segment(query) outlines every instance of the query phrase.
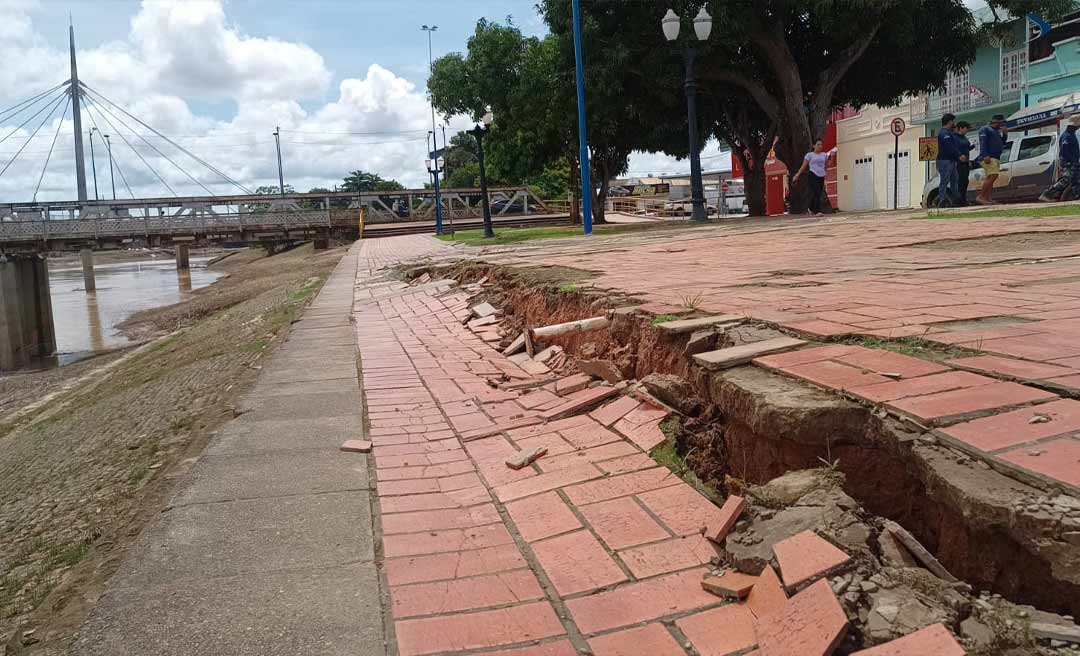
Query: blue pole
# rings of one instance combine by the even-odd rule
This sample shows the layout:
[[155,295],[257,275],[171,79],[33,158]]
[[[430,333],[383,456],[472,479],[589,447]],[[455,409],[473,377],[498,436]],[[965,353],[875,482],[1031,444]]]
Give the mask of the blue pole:
[[572,0],[574,41],[576,66],[576,80],[579,136],[579,158],[581,170],[582,200],[584,234],[588,235],[592,234],[592,207],[590,170],[586,131],[586,121],[583,73],[583,63],[581,39],[580,0]]

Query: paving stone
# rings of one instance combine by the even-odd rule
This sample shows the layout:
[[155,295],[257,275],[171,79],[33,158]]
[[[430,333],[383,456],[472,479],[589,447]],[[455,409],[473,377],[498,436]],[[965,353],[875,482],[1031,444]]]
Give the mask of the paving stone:
[[665,442],[667,439],[664,433],[659,429],[659,422],[653,423],[636,425],[631,423],[625,418],[618,421],[614,426],[615,430],[622,434],[628,439],[644,451],[648,452],[657,446]]
[[700,588],[700,580],[704,570],[690,570],[668,575],[624,585],[615,589],[564,601],[579,629],[586,634],[590,634],[649,621],[714,605],[717,601],[716,597]]
[[483,525],[499,523],[501,519],[493,504],[485,504],[467,508],[431,510],[385,515],[381,521],[384,534],[412,533],[459,528],[465,529]]
[[641,402],[629,396],[623,396],[591,412],[589,416],[605,427],[610,427],[627,414],[639,406]]
[[1030,471],[1056,481],[1080,488],[1080,441],[1070,438],[1063,438],[1039,444],[1038,448],[1022,447],[1004,453],[999,456],[1002,460],[1021,466]]
[[939,393],[889,402],[888,407],[924,424],[939,425],[953,422],[973,413],[1056,399],[1057,395],[1014,383],[996,383],[972,388]]
[[537,464],[542,471],[547,472],[574,466],[584,463],[597,463],[612,459],[640,453],[632,444],[624,441],[619,441],[590,448],[583,449],[542,459]]
[[781,610],[756,619],[754,625],[755,632],[760,650],[768,656],[829,656],[844,638],[848,624],[847,617],[826,580],[820,580],[789,599]]
[[758,577],[746,600],[746,605],[756,617],[760,619],[783,609],[787,601],[788,597],[783,585],[775,571],[770,565],[766,565]]
[[494,610],[399,621],[395,623],[399,654],[403,656],[418,656],[435,653],[495,647],[562,635],[566,631],[548,602],[537,602]]
[[367,440],[348,440],[341,445],[340,450],[345,452],[370,453],[372,449],[372,442]]
[[549,537],[581,528],[581,523],[567,505],[556,492],[548,492],[509,503],[506,507],[518,530],[527,542],[534,542]]
[[470,312],[476,317],[481,319],[495,315],[499,311],[494,307],[490,303],[481,303],[470,308]]
[[754,616],[745,606],[738,604],[730,604],[717,608],[708,610],[677,620],[676,624],[687,637],[701,656],[733,656],[741,653],[757,644],[754,628]]
[[670,534],[644,511],[632,497],[623,497],[582,507],[578,510],[600,538],[611,550],[621,549],[668,538]]
[[701,534],[703,529],[712,521],[723,523],[724,519],[721,509],[688,484],[682,483],[654,491],[639,494],[637,498],[675,534],[681,536],[696,534]]
[[627,577],[592,534],[587,529],[532,543],[532,548],[538,561],[560,595],[565,596],[597,589],[625,581]]
[[1036,380],[1073,375],[1079,372],[1070,368],[1051,364],[1014,359],[997,356],[986,355],[974,357],[950,360],[945,363],[956,368],[981,372],[1025,380]]
[[623,496],[645,492],[682,483],[680,479],[665,467],[655,467],[650,469],[601,479],[567,487],[564,492],[569,500],[577,506],[581,506]]
[[593,656],[641,656],[645,654],[652,656],[685,656],[685,652],[663,624],[653,623],[645,626],[607,634],[590,639],[588,643]]
[[390,591],[392,616],[402,618],[478,609],[516,603],[544,598],[544,593],[534,574],[526,569],[467,578],[392,587]]
[[465,529],[453,529],[415,534],[392,535],[383,537],[384,554],[388,558],[477,549],[510,544],[514,541],[503,524],[492,524],[487,526]]
[[572,643],[567,640],[558,640],[558,641],[529,646],[521,648],[517,648],[492,652],[475,653],[471,656],[580,656]]
[[547,453],[546,447],[532,447],[534,448],[525,449],[518,452],[513,456],[505,460],[505,464],[512,469],[518,470],[528,466],[539,458]]
[[555,393],[559,396],[566,396],[578,391],[582,390],[588,387],[592,380],[591,375],[580,373],[568,377],[557,380],[555,384]]
[[806,343],[805,341],[787,337],[780,337],[749,344],[727,348],[695,355],[693,357],[694,361],[708,370],[720,370],[744,364],[766,355],[792,350]]
[[[940,433],[980,450],[989,452],[1051,437],[1080,431],[1080,400],[1064,399],[954,425],[940,429]],[[1039,417],[1047,417],[1049,421],[1040,421]]]
[[883,374],[888,373],[897,374],[902,378],[912,378],[930,374],[946,372],[949,368],[938,364],[896,353],[891,351],[879,349],[859,348],[853,352],[835,357],[837,361],[867,369],[872,373]]
[[909,635],[875,647],[854,652],[853,656],[963,656],[966,652],[944,625],[940,624],[934,624]]
[[733,323],[744,321],[747,317],[740,315],[730,315],[715,315],[690,319],[677,320],[661,323],[656,326],[659,330],[673,335],[693,332],[702,328],[714,326],[718,324]]
[[614,475],[636,471],[651,468],[655,466],[656,462],[646,454],[642,453],[594,463],[594,464],[606,474]]
[[507,484],[495,488],[495,495],[504,503],[536,494],[560,488],[577,483],[599,477],[603,474],[593,465],[587,463],[564,469],[542,474],[528,479]]
[[395,586],[423,582],[469,577],[509,570],[528,568],[527,562],[513,543],[509,543],[496,546],[470,550],[395,558],[389,558],[383,562],[389,584]]
[[601,403],[605,400],[619,394],[619,390],[613,387],[602,385],[595,387],[584,389],[564,397],[567,402],[543,413],[539,416],[545,421],[549,421],[566,417],[583,412]]
[[834,337],[849,335],[857,332],[856,328],[852,326],[829,321],[819,320],[813,320],[811,321],[803,321],[791,323],[783,323],[783,327],[790,329],[808,336],[823,339]]
[[704,589],[719,596],[737,600],[746,598],[757,581],[757,577],[730,570],[718,576],[712,576],[702,580],[701,584]]
[[824,360],[790,367],[780,370],[785,374],[799,378],[818,385],[836,390],[848,390],[892,381],[891,378],[872,373],[862,368],[829,360]]
[[853,395],[868,401],[879,403],[917,396],[923,396],[941,392],[962,389],[995,383],[995,379],[963,371],[949,372],[869,385],[862,387],[855,387],[847,390]]
[[706,524],[704,534],[706,538],[718,544],[722,544],[730,530],[738,520],[746,506],[745,499],[735,495],[731,495],[725,501],[719,513],[709,518]]
[[714,559],[722,555],[719,547],[699,534],[681,537],[623,550],[618,552],[618,557],[637,579],[642,579],[708,564]]
[[814,578],[825,575],[850,561],[850,556],[816,534],[812,531],[804,531],[773,545],[773,551],[776,557],[784,583],[789,590],[794,590],[804,583]]
[[849,345],[827,345],[811,348],[801,349],[784,353],[756,358],[752,363],[771,369],[780,369],[798,365],[827,360],[856,351],[858,347]]

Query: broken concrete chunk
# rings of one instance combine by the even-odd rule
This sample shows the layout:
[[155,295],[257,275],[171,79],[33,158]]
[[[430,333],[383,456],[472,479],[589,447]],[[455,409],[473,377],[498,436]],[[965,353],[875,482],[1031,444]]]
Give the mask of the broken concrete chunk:
[[806,343],[805,341],[788,337],[779,337],[749,344],[727,348],[695,355],[693,357],[696,362],[705,368],[711,370],[719,370],[729,368],[747,363],[756,358],[771,354],[792,350]]
[[563,352],[562,347],[555,345],[547,348],[541,351],[534,356],[534,360],[541,363],[546,364],[550,362]]
[[505,463],[508,467],[514,470],[519,470],[529,465],[536,460],[547,453],[547,447],[535,447],[519,451],[513,456],[507,459]]
[[1035,622],[1030,623],[1030,631],[1033,637],[1039,639],[1056,640],[1069,643],[1080,644],[1080,627],[1073,625],[1069,625]]
[[526,335],[523,333],[513,340],[507,348],[503,350],[503,355],[509,356],[517,353],[525,349]]
[[686,415],[697,415],[705,405],[697,395],[693,385],[683,378],[669,374],[650,374],[641,381],[649,393],[658,400]]
[[732,599],[745,599],[750,593],[759,578],[733,571],[728,571],[721,575],[703,579],[701,583],[703,589],[719,596]]
[[747,504],[743,497],[733,495],[728,497],[720,510],[705,528],[705,537],[718,544],[722,543],[743,512]]
[[599,386],[581,390],[565,397],[565,403],[543,412],[539,417],[546,422],[578,414],[593,408],[609,398],[618,395],[619,390],[609,386]]
[[720,334],[713,330],[709,329],[694,332],[690,337],[684,349],[684,355],[691,356],[713,350],[715,349]]
[[577,363],[580,370],[588,375],[602,379],[609,383],[615,384],[625,380],[619,368],[613,361],[604,359],[591,359],[589,360],[581,360]]
[[508,360],[519,366],[528,361],[533,359],[526,353],[519,353],[509,357]]
[[555,393],[561,396],[565,396],[586,388],[591,383],[591,378],[588,374],[582,373],[563,378],[557,381],[555,387]]
[[485,317],[474,319],[468,322],[468,328],[475,330],[484,326],[492,325],[498,323],[498,318],[494,315],[490,315]]
[[743,321],[745,317],[738,315],[717,315],[698,318],[668,321],[657,325],[658,329],[672,335],[692,332],[696,330],[721,324],[733,324]]
[[341,445],[340,450],[346,452],[370,453],[372,449],[372,442],[367,440],[348,440]]
[[470,308],[470,311],[473,316],[477,318],[483,318],[495,315],[499,311],[489,303],[484,302]]

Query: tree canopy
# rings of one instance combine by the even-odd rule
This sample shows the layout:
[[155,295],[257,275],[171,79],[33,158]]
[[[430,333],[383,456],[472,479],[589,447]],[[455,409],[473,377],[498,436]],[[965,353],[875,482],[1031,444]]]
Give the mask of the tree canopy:
[[378,174],[356,170],[345,177],[341,186],[341,191],[354,192],[367,192],[396,191],[406,189],[403,185],[397,181],[392,179],[388,180],[383,178]]

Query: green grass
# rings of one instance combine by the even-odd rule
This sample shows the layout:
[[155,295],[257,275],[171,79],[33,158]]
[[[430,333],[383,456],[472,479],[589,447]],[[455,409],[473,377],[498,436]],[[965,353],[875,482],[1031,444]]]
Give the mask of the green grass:
[[678,319],[678,315],[670,314],[661,314],[663,315],[658,315],[652,320],[651,325],[655,327],[661,324],[669,322]]
[[[876,349],[887,350],[911,357],[934,361],[940,361],[965,357],[973,355],[973,351],[959,347],[940,344],[918,337],[907,337],[887,340],[875,337],[856,337],[844,342],[870,349]],[[975,347],[977,351],[981,345],[977,343]]]
[[570,294],[578,292],[580,288],[578,284],[574,283],[565,283],[558,288],[560,293]]
[[[550,226],[548,227],[520,228],[507,228],[496,230],[495,237],[491,239],[484,239],[482,229],[458,231],[451,235],[443,235],[436,238],[445,241],[462,243],[472,246],[501,245],[513,244],[536,240],[582,236],[584,230],[579,226]],[[603,225],[594,227],[594,235],[605,236],[640,230],[653,226],[644,226],[640,224],[621,224],[619,225]]]
[[1062,205],[1052,205],[1041,207],[1030,207],[1011,209],[994,209],[960,212],[949,212],[938,210],[930,210],[926,216],[915,217],[920,220],[930,219],[935,220],[975,219],[992,218],[1015,218],[1020,217],[1031,218],[1065,216],[1073,216],[1080,215],[1080,204],[1071,203]]
[[718,504],[722,503],[723,499],[718,493],[703,482],[699,478],[686,462],[685,457],[678,454],[676,444],[676,437],[682,429],[682,420],[677,416],[672,416],[661,422],[660,428],[667,438],[667,440],[653,448],[649,453],[650,457],[659,464],[666,467],[675,475],[694,488],[705,497]]

